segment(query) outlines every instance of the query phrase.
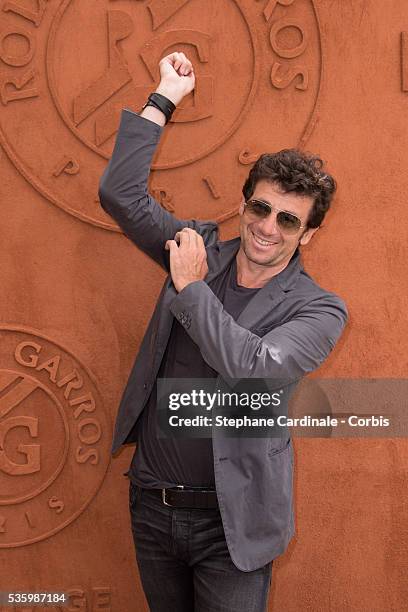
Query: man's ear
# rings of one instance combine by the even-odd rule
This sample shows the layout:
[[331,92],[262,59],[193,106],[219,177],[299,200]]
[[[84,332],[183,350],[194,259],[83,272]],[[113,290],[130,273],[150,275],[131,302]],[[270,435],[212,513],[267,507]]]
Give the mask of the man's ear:
[[245,201],[243,194],[241,197],[241,202],[239,208],[239,214],[242,215],[244,211],[244,207]]
[[315,228],[309,228],[305,230],[300,239],[299,244],[303,246],[307,244],[308,243],[319,228],[319,227]]

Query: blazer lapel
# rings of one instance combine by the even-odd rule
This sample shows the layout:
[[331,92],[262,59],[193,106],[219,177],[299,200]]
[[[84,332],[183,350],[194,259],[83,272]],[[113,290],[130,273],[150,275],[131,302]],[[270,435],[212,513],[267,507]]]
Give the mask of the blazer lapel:
[[261,320],[265,320],[265,316],[271,312],[270,320],[274,318],[272,313],[285,298],[287,293],[296,283],[302,270],[300,252],[297,248],[285,269],[275,276],[254,295],[240,315],[237,320],[238,324],[249,329],[255,328]]
[[[238,324],[248,329],[255,328],[260,321],[270,312],[274,310],[285,298],[286,292],[295,285],[302,268],[299,248],[297,248],[290,261],[284,270],[275,276],[263,287],[258,291],[250,301],[237,319]],[[207,259],[209,268],[209,272],[204,280],[207,284],[215,278],[231,264],[233,259],[238,252],[240,245],[240,236],[227,241],[217,243],[207,250]]]
[[273,277],[265,286],[260,289],[248,303],[235,322],[248,329],[256,328],[259,322],[264,319],[266,315],[279,305],[284,300],[285,295],[278,282],[276,277]]
[[240,237],[229,240],[230,241],[218,242],[207,249],[207,262],[209,271],[204,282],[209,283],[220,274],[231,264],[239,249],[240,245]]

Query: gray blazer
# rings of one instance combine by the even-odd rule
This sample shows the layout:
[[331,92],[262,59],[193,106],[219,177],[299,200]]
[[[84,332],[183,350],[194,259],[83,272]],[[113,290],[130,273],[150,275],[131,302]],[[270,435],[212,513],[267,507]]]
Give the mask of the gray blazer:
[[[295,253],[287,267],[258,291],[236,321],[224,310],[222,304],[208,286],[209,282],[231,263],[240,246],[240,237],[227,241],[219,241],[217,223],[177,219],[163,208],[148,192],[147,184],[152,157],[164,128],[128,110],[123,110],[113,153],[100,182],[99,196],[102,208],[115,219],[128,238],[169,272],[169,252],[164,249],[164,243],[184,227],[193,228],[202,235],[206,246],[209,272],[205,280],[193,282],[177,294],[168,274],[124,391],[117,416],[112,446],[112,454],[120,448],[143,410],[153,386],[169,337],[174,316],[199,347],[205,361],[219,373],[219,381],[249,377],[287,380],[293,386],[306,374],[316,369],[327,357],[341,334],[347,319],[347,310],[342,300],[334,294],[320,288],[302,268],[299,252]],[[213,450],[216,487],[226,540],[231,557],[237,568],[246,572],[257,569],[284,552],[294,532],[294,522],[292,494],[293,464],[293,446],[290,438],[249,438],[220,436],[213,429]]]

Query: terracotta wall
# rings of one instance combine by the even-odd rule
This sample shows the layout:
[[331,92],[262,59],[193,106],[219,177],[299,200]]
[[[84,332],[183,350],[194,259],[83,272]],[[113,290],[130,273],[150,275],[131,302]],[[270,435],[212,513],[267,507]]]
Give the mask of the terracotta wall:
[[[147,610],[136,567],[128,513],[126,470],[134,450],[132,445],[110,460],[112,428],[120,395],[163,280],[163,272],[121,235],[97,202],[98,180],[111,153],[121,107],[137,110],[158,81],[158,60],[172,50],[183,50],[193,61],[197,76],[196,95],[186,98],[163,135],[155,161],[150,188],[165,207],[181,217],[217,218],[225,240],[237,234],[237,209],[242,184],[253,160],[262,152],[297,145],[321,154],[339,181],[338,197],[325,225],[304,251],[305,268],[324,286],[340,294],[349,305],[350,325],[327,363],[315,374],[321,377],[405,378],[408,368],[406,355],[407,319],[404,304],[407,293],[408,81],[408,3],[404,0],[63,0],[8,0],[0,4],[1,235],[0,426],[7,435],[0,456],[0,589],[64,589],[72,595],[68,610],[129,612]],[[295,439],[297,534],[286,554],[275,562],[269,610],[290,612],[403,611],[407,600],[407,445],[405,439],[299,439]]]

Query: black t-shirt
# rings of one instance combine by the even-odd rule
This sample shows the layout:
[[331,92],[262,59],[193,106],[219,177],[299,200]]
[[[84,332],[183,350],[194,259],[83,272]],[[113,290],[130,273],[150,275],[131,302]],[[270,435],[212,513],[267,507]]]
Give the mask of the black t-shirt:
[[[156,382],[147,403],[142,413],[138,425],[137,445],[128,475],[134,482],[142,487],[153,488],[173,487],[179,484],[192,486],[215,487],[212,442],[212,438],[157,438],[156,421]],[[198,347],[189,336],[180,323],[174,319],[169,340],[158,374],[157,378],[216,378],[219,374],[205,362]],[[231,265],[208,285],[223,304],[224,309],[236,320],[250,300],[259,289],[242,287],[237,284],[236,258]]]

